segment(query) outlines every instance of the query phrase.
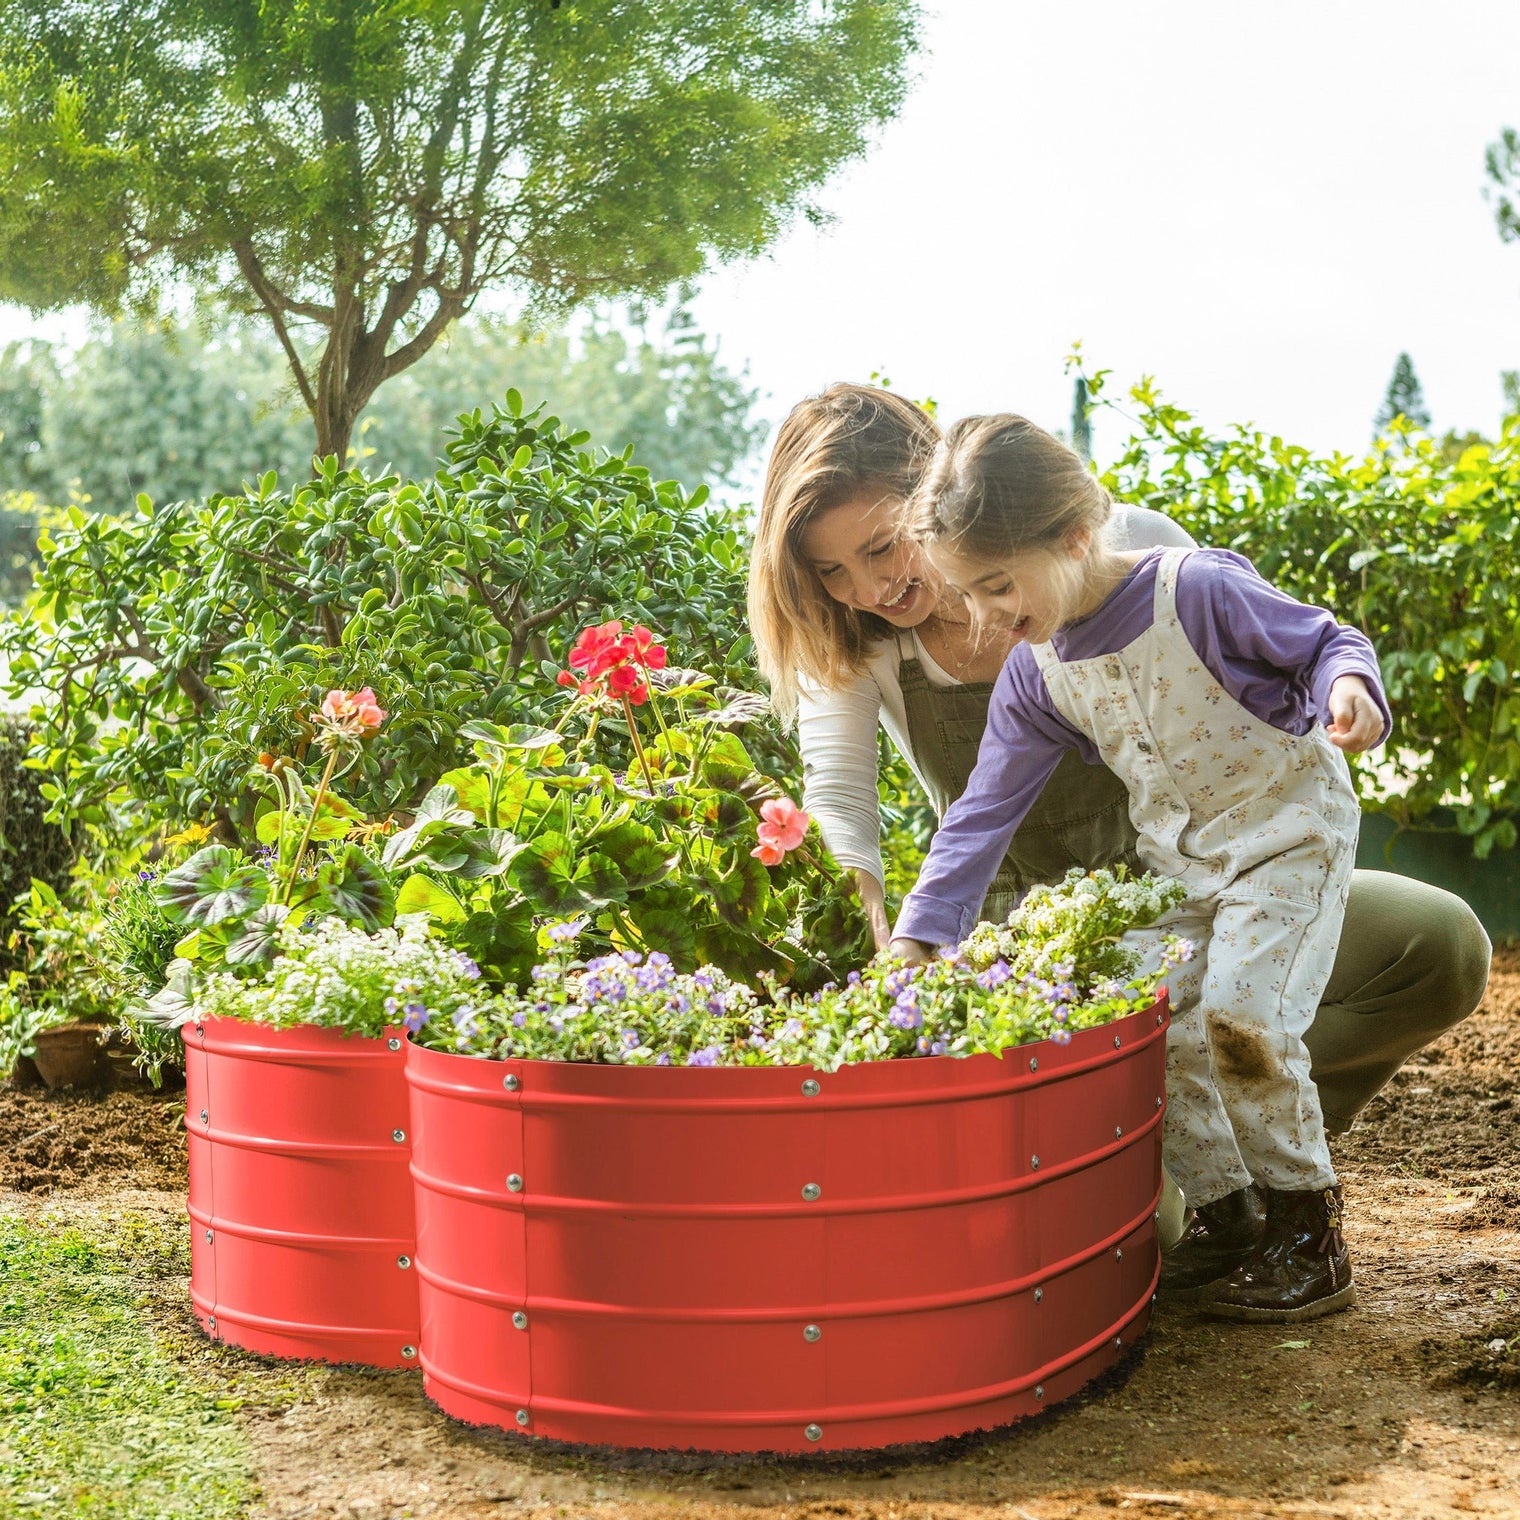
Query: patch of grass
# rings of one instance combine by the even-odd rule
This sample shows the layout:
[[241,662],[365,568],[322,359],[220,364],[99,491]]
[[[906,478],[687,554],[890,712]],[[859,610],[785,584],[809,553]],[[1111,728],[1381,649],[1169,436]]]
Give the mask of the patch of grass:
[[154,1330],[143,1279],[183,1270],[182,1247],[151,1221],[129,1214],[116,1221],[109,1236],[98,1238],[59,1220],[0,1219],[0,1515],[42,1520],[217,1520],[243,1514],[254,1490],[246,1446],[230,1410],[239,1402],[186,1367]]

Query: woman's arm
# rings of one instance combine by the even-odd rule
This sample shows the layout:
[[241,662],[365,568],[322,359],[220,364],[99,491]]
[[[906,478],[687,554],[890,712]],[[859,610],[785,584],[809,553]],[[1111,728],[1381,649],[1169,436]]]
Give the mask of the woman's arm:
[[804,770],[803,806],[818,822],[826,847],[841,866],[852,871],[869,917],[878,949],[887,943],[889,933],[880,842],[881,827],[878,788],[878,730],[882,699],[880,689],[868,673],[831,692],[804,686],[799,696],[798,735]]

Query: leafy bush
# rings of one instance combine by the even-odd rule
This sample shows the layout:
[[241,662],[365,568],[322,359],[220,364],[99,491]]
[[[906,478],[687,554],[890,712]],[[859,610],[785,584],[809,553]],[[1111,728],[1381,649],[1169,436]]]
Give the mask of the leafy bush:
[[[1429,824],[1438,805],[1452,805],[1457,829],[1472,838],[1475,855],[1515,844],[1520,820],[1520,417],[1509,418],[1497,443],[1470,446],[1453,459],[1435,442],[1396,424],[1365,458],[1323,457],[1241,426],[1224,438],[1213,437],[1145,380],[1130,391],[1139,423],[1121,456],[1101,477],[1118,500],[1160,510],[1184,525],[1201,542],[1238,549],[1270,582],[1364,630],[1377,649],[1394,717],[1394,735],[1378,766],[1394,785],[1388,794],[1367,761],[1357,768],[1363,801],[1409,825]],[[1105,372],[1088,378],[1089,392],[1099,394]]]
[[31,724],[12,714],[0,714],[0,978],[25,964],[28,954],[16,905],[31,892],[33,879],[54,890],[62,890],[68,882],[76,852],[69,838],[57,824],[47,821],[48,805],[42,794],[43,776],[23,763],[28,755]]
[[546,706],[539,668],[583,620],[629,606],[678,641],[691,660],[724,681],[752,667],[743,621],[743,550],[736,525],[673,482],[657,483],[621,455],[587,452],[587,434],[569,432],[509,391],[505,407],[462,418],[445,467],[430,481],[408,483],[328,466],[318,479],[284,492],[270,474],[250,494],[158,507],[142,498],[134,515],[101,519],[72,508],[68,526],[45,536],[34,604],[6,625],[0,649],[10,659],[10,691],[42,690],[35,714],[54,816],[103,822],[112,803],[145,821],[213,819],[227,843],[251,841],[258,798],[247,779],[260,751],[302,758],[314,735],[299,714],[328,688],[372,685],[391,714],[388,745],[363,759],[348,788],[361,812],[412,809],[443,772],[466,758],[457,730],[467,717],[507,723],[534,719]]

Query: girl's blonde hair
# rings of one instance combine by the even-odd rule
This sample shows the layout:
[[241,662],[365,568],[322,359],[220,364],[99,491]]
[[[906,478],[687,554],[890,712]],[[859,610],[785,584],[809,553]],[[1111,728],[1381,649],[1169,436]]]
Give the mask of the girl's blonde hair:
[[[907,510],[908,531],[919,543],[939,543],[962,559],[991,565],[1034,553],[1049,555],[1066,606],[1074,607],[1081,597],[1089,568],[1103,559],[1113,501],[1081,458],[1064,443],[1015,413],[962,418],[945,434]],[[1089,552],[1078,561],[1062,551],[1083,531],[1091,537]]]
[[869,492],[905,503],[910,498],[941,437],[937,423],[922,407],[887,390],[841,382],[797,405],[781,425],[769,461],[749,568],[748,615],[761,671],[770,682],[772,707],[787,722],[796,715],[799,675],[829,690],[842,685],[863,669],[872,644],[892,632],[886,621],[833,600],[801,553],[801,537],[813,518]]

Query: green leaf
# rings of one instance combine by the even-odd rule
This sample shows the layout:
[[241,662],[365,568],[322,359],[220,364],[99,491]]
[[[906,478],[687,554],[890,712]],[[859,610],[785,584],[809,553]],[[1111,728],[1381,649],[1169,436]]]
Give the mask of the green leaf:
[[394,913],[397,918],[409,914],[424,913],[434,922],[445,924],[461,921],[467,916],[466,910],[456,897],[440,884],[422,874],[414,873],[405,880],[396,895]]
[[230,966],[265,967],[273,963],[279,950],[281,931],[291,911],[280,903],[266,903],[240,924],[237,935],[229,939],[223,952],[224,961]]
[[269,899],[270,879],[262,869],[243,863],[224,845],[205,846],[183,864],[159,878],[155,885],[155,898],[173,923],[210,926],[229,918],[246,916]]
[[508,830],[483,828],[459,835],[456,842],[464,859],[450,868],[462,877],[470,880],[500,876],[509,868],[513,861],[527,846]]
[[316,878],[321,901],[340,917],[371,932],[391,924],[394,914],[394,894],[385,872],[356,845],[349,844],[319,868]]

